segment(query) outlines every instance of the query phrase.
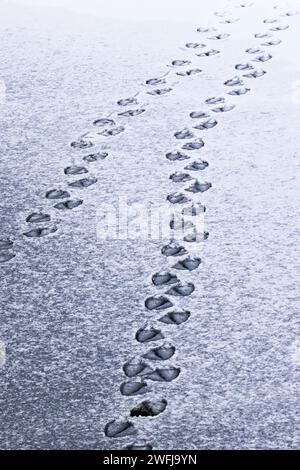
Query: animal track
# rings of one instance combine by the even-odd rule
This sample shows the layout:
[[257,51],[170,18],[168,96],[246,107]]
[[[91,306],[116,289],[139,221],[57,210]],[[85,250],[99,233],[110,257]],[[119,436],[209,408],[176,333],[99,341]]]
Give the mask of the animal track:
[[135,407],[131,410],[130,415],[133,417],[152,417],[156,416],[160,414],[166,409],[167,405],[167,401],[164,399],[161,400],[153,401],[148,400],[143,402]]
[[210,37],[207,39],[214,40],[220,40],[225,39],[231,36],[230,35],[229,33],[220,33],[222,34],[218,34]]
[[141,343],[146,343],[159,340],[164,339],[164,336],[161,330],[157,329],[153,327],[143,327],[138,330],[136,334],[136,340]]
[[199,139],[196,139],[192,142],[187,143],[182,146],[182,149],[185,150],[189,150],[189,151],[193,150],[197,150],[201,149],[205,145],[203,140],[201,138],[197,138]]
[[261,49],[257,48],[248,48],[247,50],[246,48],[246,53],[251,54],[258,54],[263,53],[265,52]]
[[139,108],[141,109],[130,110],[124,111],[126,112],[118,113],[118,116],[127,117],[132,117],[137,116],[144,113],[147,110],[143,108]]
[[29,223],[40,223],[49,222],[51,219],[50,215],[39,212],[40,213],[33,213],[29,215],[26,219],[26,222]]
[[212,27],[198,27],[197,30],[197,32],[204,33],[206,33],[216,31],[216,29]]
[[134,96],[129,98],[124,99],[120,99],[117,103],[120,107],[121,106],[125,107],[129,105],[137,105],[138,103],[137,99],[136,98],[137,95]]
[[197,180],[188,188],[184,190],[194,193],[198,193],[201,192],[201,193],[205,192],[211,188],[212,186],[212,184],[207,182],[201,183]]
[[179,151],[175,152],[170,152],[166,154],[166,158],[170,161],[181,161],[189,159],[190,157],[186,155]]
[[180,368],[172,367],[168,367],[170,368],[158,368],[146,377],[150,380],[161,382],[170,382],[176,379],[179,375],[181,371]]
[[270,27],[270,31],[275,31],[275,32],[279,31],[283,31],[288,29],[289,27],[289,25],[277,25],[279,26],[275,26],[271,28]]
[[142,376],[152,371],[152,369],[144,362],[140,360],[137,360],[132,360],[124,364],[123,369],[123,370],[125,374],[128,378],[133,378],[138,376]]
[[5,263],[13,259],[16,255],[16,254],[10,251],[13,247],[13,243],[14,244],[9,238],[4,238],[6,239],[0,239],[0,263]]
[[142,356],[145,359],[153,361],[165,361],[170,359],[175,353],[175,347],[170,345],[165,345],[154,348],[149,351]]
[[182,246],[176,244],[176,243],[172,243],[168,245],[166,245],[164,246],[161,251],[163,255],[168,257],[172,256],[176,257],[181,256],[187,254],[187,250]]
[[188,283],[186,284],[181,284],[174,286],[167,291],[167,295],[170,295],[179,297],[183,297],[191,295],[194,292],[195,288],[195,287],[193,283]]
[[171,180],[176,183],[179,182],[185,182],[190,180],[193,178],[187,173],[182,173],[179,172],[172,174],[170,177]]
[[206,169],[209,165],[208,162],[207,162],[203,160],[198,160],[200,161],[195,161],[188,165],[184,168],[185,170],[194,171],[202,171]]
[[70,146],[75,149],[79,149],[82,150],[90,148],[94,146],[94,145],[91,141],[79,140],[78,141],[74,141],[70,143]]
[[105,426],[104,431],[106,436],[110,438],[117,438],[135,435],[136,433],[133,423],[127,420],[123,421],[118,421],[114,420],[112,421],[111,421]]
[[89,178],[85,178],[78,180],[75,181],[67,184],[73,188],[77,188],[81,189],[86,188],[96,183],[97,182],[97,178],[95,177],[91,177]]
[[194,126],[195,129],[201,130],[205,130],[210,129],[216,126],[218,123],[215,119],[211,118],[203,122],[198,124],[199,125]]
[[283,41],[280,39],[272,39],[274,40],[267,41],[261,44],[263,46],[274,46],[278,45]]
[[244,84],[240,77],[237,76],[232,79],[230,79],[224,82],[224,85],[229,86],[243,86]]
[[206,98],[205,103],[209,105],[213,105],[223,103],[225,102],[225,99],[222,97],[211,97],[207,99]]
[[171,66],[183,66],[190,65],[191,63],[191,61],[189,60],[173,60],[171,64],[173,65]]
[[240,88],[234,89],[227,93],[228,94],[234,96],[238,96],[243,95],[249,92],[250,90],[249,88],[244,87]]
[[195,49],[202,48],[206,47],[206,44],[194,42],[190,42],[185,45],[186,48],[190,48]]
[[173,306],[172,302],[167,298],[163,296],[158,296],[160,297],[150,297],[145,301],[145,305],[148,310],[163,310],[169,308]]
[[195,111],[190,113],[190,117],[193,119],[203,119],[201,118],[205,119],[210,117],[208,113],[201,111]]
[[166,83],[165,77],[169,74],[169,71],[165,73],[165,74],[158,78],[154,78],[146,80],[146,85],[157,86],[157,85],[161,85]]
[[188,257],[183,260],[177,262],[173,267],[173,269],[184,270],[192,271],[196,269],[200,266],[201,262],[201,259],[199,258],[194,258]]
[[168,201],[172,204],[183,204],[191,201],[183,194],[181,193],[173,193],[167,196],[167,201]]
[[273,36],[269,33],[257,33],[253,36],[255,36],[255,38],[264,38],[271,37]]
[[5,252],[0,252],[0,263],[4,263],[9,261],[15,257],[16,255],[15,253]]
[[123,382],[120,387],[121,394],[124,396],[131,396],[142,395],[149,392],[150,391],[147,383],[143,381],[129,381],[127,382]]
[[82,166],[69,166],[64,169],[64,173],[67,175],[79,175],[83,174],[88,173],[88,169]]
[[93,121],[93,125],[100,127],[111,126],[115,126],[116,124],[114,120],[113,119],[105,118],[101,118],[99,119],[95,119],[97,120]]
[[99,132],[98,131],[98,135],[106,137],[114,136],[118,135],[123,132],[125,131],[125,127],[121,126],[117,126],[119,127],[114,127],[110,129],[104,129],[103,131]]
[[69,195],[68,191],[58,189],[54,189],[49,191],[46,193],[46,198],[52,200],[59,199],[63,199],[68,198],[70,197],[70,193]]
[[78,199],[76,200],[70,200],[58,203],[54,205],[55,208],[61,210],[71,210],[78,207],[83,204],[83,200],[82,199]]
[[162,89],[157,89],[147,92],[149,94],[155,96],[160,96],[168,93],[172,91],[172,88],[164,88]]
[[208,50],[208,51],[197,54],[195,54],[199,57],[208,57],[216,55],[220,53],[221,52],[215,49],[212,49]]
[[90,154],[83,157],[83,161],[87,162],[88,163],[96,162],[97,161],[101,161],[105,159],[108,155],[108,153],[106,152],[98,152],[96,153]]
[[218,108],[213,108],[212,111],[218,113],[228,112],[234,109],[235,107],[235,105],[223,105],[225,106],[216,107]]
[[186,128],[181,131],[175,132],[174,137],[177,139],[184,139],[193,138],[194,136],[194,134],[188,129]]
[[158,320],[159,321],[166,324],[171,325],[176,325],[178,326],[185,322],[189,320],[190,316],[191,315],[189,311],[185,311],[175,312],[170,312],[165,315]]
[[174,275],[168,272],[163,272],[165,273],[156,273],[156,274],[152,276],[152,283],[156,286],[158,286],[171,285],[179,282],[179,280],[176,275]]
[[267,19],[263,20],[263,23],[270,24],[278,22],[279,21],[275,18],[273,19]]
[[252,65],[248,63],[244,64],[239,64],[235,65],[235,69],[240,70],[252,70],[254,69],[253,65]]
[[271,58],[272,60],[272,55],[270,54],[262,54],[264,55],[257,56],[254,60],[254,61],[259,62],[265,62],[270,60]]
[[57,226],[52,226],[54,227],[36,228],[24,233],[24,237],[25,236],[29,238],[40,238],[54,233],[58,230]]
[[176,75],[181,76],[190,76],[198,74],[202,72],[202,70],[200,69],[189,69],[191,70],[183,71],[176,72]]
[[267,73],[266,71],[262,70],[254,70],[254,71],[244,75],[242,76],[249,78],[258,78],[262,76]]

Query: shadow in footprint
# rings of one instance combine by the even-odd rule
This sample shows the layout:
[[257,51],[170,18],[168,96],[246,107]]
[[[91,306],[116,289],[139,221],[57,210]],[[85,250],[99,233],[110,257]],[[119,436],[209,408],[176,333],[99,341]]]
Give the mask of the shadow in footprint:
[[163,399],[161,400],[155,400],[157,401],[148,400],[144,401],[135,407],[130,411],[130,416],[135,417],[152,417],[157,416],[163,412],[166,409],[167,405],[167,400]]
[[171,367],[167,368],[158,368],[150,374],[146,378],[153,381],[162,382],[170,382],[176,379],[179,375],[181,371],[180,368],[176,367]]
[[121,394],[124,396],[131,396],[142,395],[149,392],[150,390],[146,382],[142,381],[129,381],[127,382],[123,382],[120,387]]
[[189,320],[191,314],[189,311],[183,310],[184,311],[170,312],[162,317],[157,321],[159,321],[165,324],[172,325],[177,325],[177,326],[182,324]]
[[83,204],[83,200],[82,199],[79,199],[75,200],[70,200],[58,203],[54,205],[54,209],[55,208],[59,210],[71,210],[76,208]]
[[25,236],[29,238],[39,238],[55,233],[58,229],[57,225],[52,227],[39,228],[35,228],[29,231],[24,233],[24,237]]
[[141,343],[146,343],[159,340],[164,339],[164,336],[161,330],[157,329],[153,327],[148,327],[146,326],[139,329],[136,334],[136,340]]
[[129,420],[121,421],[114,420],[112,421],[111,421],[105,426],[104,431],[106,436],[110,438],[118,438],[130,436],[135,435],[137,432],[134,427],[133,422],[132,424]]
[[152,349],[150,350],[142,356],[145,359],[153,361],[165,361],[170,359],[175,353],[175,347],[171,345],[166,344]]

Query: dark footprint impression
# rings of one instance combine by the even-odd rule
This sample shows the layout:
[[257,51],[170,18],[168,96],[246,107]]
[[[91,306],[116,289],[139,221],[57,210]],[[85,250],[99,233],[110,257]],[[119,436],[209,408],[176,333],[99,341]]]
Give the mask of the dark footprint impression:
[[51,189],[53,190],[49,190],[46,194],[46,198],[52,200],[59,199],[63,199],[68,198],[70,197],[70,193],[69,195],[68,191],[57,189]]
[[211,97],[207,99],[206,98],[205,103],[209,105],[213,105],[223,103],[225,102],[225,99],[222,97]]
[[166,84],[166,81],[164,77],[166,77],[169,73],[169,71],[165,73],[165,74],[158,78],[154,78],[146,80],[146,85],[154,86]]
[[107,152],[99,152],[91,154],[90,154],[83,157],[83,161],[87,162],[88,163],[93,163],[93,162],[105,160],[107,158],[108,154]]
[[176,75],[181,76],[192,76],[198,74],[202,72],[202,69],[196,68],[198,69],[190,69],[186,71],[182,71],[176,72]]
[[282,43],[282,40],[280,39],[272,39],[274,40],[267,41],[261,44],[263,46],[274,46],[278,45]]
[[121,113],[118,113],[118,116],[127,117],[132,117],[137,116],[142,114],[147,110],[143,108],[139,108],[141,109],[129,110],[125,111]]
[[153,296],[146,299],[145,304],[146,308],[151,311],[154,310],[159,310],[157,311],[163,310],[169,308],[173,306],[172,302],[167,298],[163,296],[153,297]]
[[92,177],[88,178],[84,178],[79,180],[73,181],[75,182],[68,183],[69,186],[73,188],[77,188],[81,189],[86,188],[94,184],[98,181],[96,177]]
[[29,231],[24,233],[24,237],[25,236],[29,238],[39,238],[55,233],[58,229],[57,225],[52,227],[39,228],[35,228]]
[[272,59],[272,55],[270,54],[263,54],[258,56],[252,61],[259,62],[266,62]]
[[54,205],[54,209],[55,208],[59,210],[71,210],[76,208],[83,204],[83,200],[82,199],[78,199],[76,200],[70,200],[62,202],[60,202]]
[[203,121],[205,122],[200,123],[195,126],[194,125],[194,129],[201,130],[207,130],[215,127],[218,123],[215,119],[211,118],[210,119]]
[[167,405],[167,400],[163,399],[162,400],[152,401],[153,400],[148,400],[144,401],[140,404],[133,408],[130,412],[130,416],[135,417],[152,417],[156,416],[160,414],[166,409]]
[[213,32],[217,30],[213,27],[198,27],[196,31],[200,33],[204,33]]
[[79,175],[83,174],[88,173],[88,169],[82,166],[69,166],[64,169],[64,173],[67,175]]
[[120,106],[127,107],[125,106],[132,105],[137,105],[138,103],[138,102],[136,98],[137,94],[132,97],[127,98],[125,99],[121,99],[117,101],[117,104]]
[[246,71],[253,70],[254,68],[252,64],[246,63],[244,64],[237,64],[235,65],[235,69],[238,70]]
[[176,172],[169,177],[173,182],[178,183],[184,182],[188,181],[192,179],[192,177],[187,173]]
[[150,91],[147,92],[147,94],[155,96],[159,96],[164,95],[172,91],[172,88],[164,88],[160,89],[157,89]]
[[194,137],[194,134],[188,129],[186,128],[182,130],[174,133],[174,137],[177,139],[189,139]]
[[198,138],[191,142],[184,144],[182,147],[183,150],[187,150],[191,151],[194,150],[198,150],[204,147],[204,141],[200,138]]
[[72,148],[82,150],[90,148],[94,146],[94,145],[91,141],[79,140],[78,141],[74,141],[70,143],[70,145]]
[[241,88],[234,89],[227,93],[228,94],[232,96],[238,96],[247,94],[250,90],[250,89],[245,87],[241,87]]
[[225,39],[231,36],[230,35],[229,33],[221,33],[216,35],[215,35],[208,38],[208,39],[213,40],[220,40]]
[[167,291],[167,295],[170,295],[180,297],[185,297],[190,295],[194,292],[195,288],[194,284],[192,283],[188,283],[186,284],[181,284],[174,286]]
[[176,67],[178,66],[182,67],[180,66],[186,66],[191,64],[191,61],[189,60],[173,60],[171,63],[171,65]]
[[261,69],[262,70],[255,70],[247,74],[242,75],[247,78],[257,78],[261,77],[267,73],[267,72]]
[[133,423],[130,422],[126,420],[124,421],[119,421],[113,420],[106,425],[104,429],[105,435],[110,438],[118,438],[135,435],[136,433]]
[[257,33],[253,36],[256,38],[262,38],[260,39],[271,37],[273,36],[269,33]]
[[173,193],[167,196],[167,201],[171,203],[172,204],[184,204],[191,201],[190,200],[190,199],[185,196],[184,194],[180,193]]
[[208,182],[200,183],[197,179],[190,187],[185,189],[186,191],[194,193],[201,193],[205,192],[211,188],[212,186],[212,184]]
[[244,84],[240,77],[237,76],[224,82],[224,85],[229,86],[243,86]]
[[174,346],[165,344],[165,345],[154,348],[150,350],[142,356],[145,359],[153,361],[165,361],[170,359],[175,353],[175,348]]
[[93,121],[93,125],[100,127],[102,127],[115,126],[116,124],[114,120],[109,118],[100,118]]
[[190,271],[190,272],[195,270],[199,267],[201,263],[201,259],[199,258],[194,258],[188,257],[183,260],[177,262],[173,267],[173,269],[184,270]]
[[196,49],[201,48],[205,48],[206,46],[206,44],[194,42],[190,42],[185,45],[186,48]]
[[187,254],[188,253],[186,249],[182,246],[176,244],[176,243],[172,243],[168,245],[166,245],[162,248],[161,252],[164,256],[171,257],[179,257]]
[[249,54],[261,54],[265,52],[261,49],[257,48],[247,48],[245,52]]
[[213,112],[220,113],[228,112],[234,109],[235,107],[235,105],[225,105],[223,106],[217,107],[212,109]]
[[157,329],[153,327],[149,327],[149,329],[147,326],[140,328],[137,332],[135,337],[138,342],[142,343],[146,343],[154,341],[158,341],[164,339],[164,336],[161,330]]
[[152,372],[152,369],[144,362],[140,360],[136,360],[134,359],[124,364],[123,369],[123,370],[125,374],[128,378],[133,378],[138,376],[142,376],[148,373]]
[[208,51],[197,54],[195,54],[199,57],[208,57],[216,55],[220,53],[220,51],[215,49],[212,49],[208,50]]
[[153,285],[158,286],[162,286],[175,284],[179,282],[179,280],[176,275],[172,274],[168,272],[165,272],[161,273],[156,273],[156,274],[152,276],[152,281]]
[[106,137],[115,136],[116,136],[125,131],[125,127],[121,126],[117,126],[119,127],[108,128],[110,129],[104,129],[103,131],[99,132],[98,131],[98,135]]
[[195,161],[186,166],[184,169],[190,171],[202,171],[206,169],[209,165],[207,161],[201,160],[197,161]]
[[131,396],[142,395],[149,392],[150,391],[148,386],[146,382],[142,381],[130,381],[126,382],[123,382],[120,387],[121,394],[124,396]]
[[166,154],[166,158],[170,161],[181,161],[189,159],[190,157],[186,155],[179,151],[175,152],[170,152]]
[[202,111],[193,111],[195,112],[191,112],[189,116],[193,119],[207,119],[211,116],[206,112]]
[[26,222],[29,223],[43,223],[48,222],[52,219],[51,218],[49,214],[45,214],[41,212],[37,213],[33,213],[29,215],[26,219]]
[[170,382],[176,379],[179,375],[181,371],[180,368],[172,367],[168,367],[170,368],[158,368],[150,374],[146,378],[153,381],[162,382]]
[[174,325],[178,326],[184,323],[189,320],[191,313],[188,311],[183,310],[185,311],[174,312],[170,312],[159,319],[158,321],[168,325]]

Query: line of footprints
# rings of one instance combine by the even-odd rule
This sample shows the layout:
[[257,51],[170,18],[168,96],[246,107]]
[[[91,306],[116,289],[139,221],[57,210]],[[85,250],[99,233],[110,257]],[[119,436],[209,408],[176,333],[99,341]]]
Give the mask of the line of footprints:
[[[191,272],[199,268],[202,259],[190,255],[184,243],[178,244],[174,239],[168,244],[162,247],[161,252],[165,259],[171,260],[170,270],[155,273],[152,277],[153,287],[167,291],[148,297],[145,301],[145,306],[148,311],[160,313],[157,324],[146,324],[136,332],[135,338],[141,345],[150,346],[140,358],[129,360],[122,368],[127,379],[120,386],[121,394],[126,397],[143,396],[152,390],[148,382],[173,382],[181,373],[180,367],[166,362],[174,357],[176,351],[174,346],[165,341],[162,325],[171,325],[178,326],[188,321],[191,315],[190,311],[176,308],[173,303],[178,299],[190,296],[196,290],[193,283],[179,281],[178,272]],[[207,161],[197,158],[191,160],[191,153],[200,151],[205,144],[202,138],[195,136],[198,131],[206,131],[218,125],[218,120],[213,116],[233,110],[235,105],[227,102],[224,97],[213,96],[205,100],[206,109],[192,111],[189,115],[192,125],[192,129],[185,128],[174,132],[175,141],[180,143],[181,148],[167,153],[166,158],[171,162],[182,162],[184,168],[169,175],[173,184],[189,183],[182,191],[174,191],[166,197],[170,204],[182,205],[182,216],[187,208],[193,215],[197,214],[199,206],[205,211],[205,206],[193,199],[209,190],[213,186],[210,182],[199,180],[197,175],[204,172],[209,165]],[[125,131],[126,127],[111,117],[113,113],[109,116],[96,119],[93,123],[93,130],[84,134],[77,140],[70,143],[72,149],[82,152],[80,164],[68,166],[64,169],[64,174],[70,179],[75,176],[80,178],[68,182],[68,189],[54,188],[48,190],[44,196],[52,202],[54,209],[60,212],[74,210],[83,204],[83,198],[72,194],[77,191],[81,191],[97,183],[97,178],[89,173],[90,166],[105,160],[109,156],[102,139],[117,136]],[[272,59],[272,55],[260,47],[276,46],[282,41],[273,34],[287,30],[290,25],[284,24],[277,17],[263,20],[269,27],[267,32],[255,33],[255,38],[264,40],[258,47],[247,48],[246,53],[254,59],[234,65],[237,72],[242,72],[242,76],[236,75],[225,81],[226,93],[233,97],[247,94],[251,90],[244,83],[245,79],[262,77],[266,71],[255,66],[256,63],[263,63]],[[174,89],[167,82],[173,69],[176,76],[185,77],[193,76],[202,72],[201,68],[190,68],[192,61],[188,59],[176,59],[168,65],[169,69],[163,76],[146,80],[146,94],[154,97],[166,95]],[[43,212],[33,212],[26,217],[28,228],[23,234],[26,238],[40,238],[56,233],[59,227],[51,222],[51,215]],[[130,410],[130,417],[155,417],[164,412],[168,405],[165,399],[143,400]],[[131,420],[112,420],[106,424],[104,431],[108,438],[120,438],[137,435],[137,430]],[[138,97],[141,92],[131,97],[118,100],[117,105],[125,111],[115,111],[120,119],[136,117],[146,112],[146,105],[139,105]],[[209,47],[201,42],[188,42],[185,46],[185,50],[194,50],[196,57],[208,57],[218,55],[220,51]],[[7,263],[16,256],[13,247],[14,243],[11,239],[3,238],[0,242],[0,263]],[[211,27],[199,27],[196,32],[209,35],[207,39],[213,41],[226,40],[230,35],[226,33],[220,33]],[[232,17],[226,12],[215,12],[216,16],[222,18],[220,23],[226,25],[234,23],[240,19]],[[152,444],[142,441],[135,441],[125,449],[153,449]],[[182,240],[187,244],[195,242],[198,238],[195,228],[191,222],[190,232]],[[290,11],[281,15],[288,17],[295,15],[297,11]],[[239,8],[251,7],[252,3],[242,3]],[[204,231],[203,240],[207,240],[209,233]],[[174,220],[170,220],[170,227],[173,228]]]
[[[163,325],[178,326],[188,321],[191,315],[191,311],[176,308],[176,299],[190,296],[196,288],[192,282],[182,282],[177,275],[181,272],[191,272],[199,268],[202,259],[190,256],[186,244],[197,241],[196,227],[191,224],[191,232],[184,237],[184,243],[180,244],[173,239],[161,249],[162,255],[171,261],[170,269],[155,273],[152,277],[152,286],[164,291],[145,299],[145,306],[148,311],[160,314],[156,322],[147,323],[136,332],[135,339],[147,348],[141,356],[124,363],[123,369],[126,379],[120,386],[120,393],[126,397],[142,397],[147,394],[153,395],[151,382],[171,382],[177,379],[182,369],[172,362],[176,351],[175,346],[165,341],[165,336],[162,330]],[[173,183],[188,183],[183,192],[175,191],[166,197],[171,204],[182,204],[182,215],[187,208],[192,215],[195,207],[195,216],[200,203],[203,211],[207,209],[198,201],[194,201],[188,194],[193,195],[205,193],[213,186],[210,182],[199,180],[193,176],[204,171],[210,164],[202,159],[191,159],[190,152],[199,151],[205,144],[202,138],[195,137],[195,130],[205,131],[219,125],[212,113],[222,113],[231,111],[236,105],[226,103],[225,97],[210,97],[204,101],[208,108],[190,112],[191,123],[197,122],[191,129],[185,128],[174,133],[174,138],[178,141],[182,141],[181,149],[166,153],[166,158],[171,162],[183,162],[183,169],[169,175]],[[245,79],[262,77],[267,71],[254,67],[254,62],[266,62],[271,59],[272,55],[257,47],[246,49],[246,54],[255,55],[253,59],[242,64],[235,64],[235,70],[243,72],[241,77],[237,75],[223,82],[229,96],[241,96],[251,91],[244,83]],[[140,417],[154,418],[166,410],[168,403],[165,398],[151,398],[139,401],[130,411],[130,417],[142,418]],[[117,420],[106,423],[105,433],[108,438],[124,438],[137,436],[137,430],[133,421],[129,419]],[[272,37],[272,33],[288,29],[288,25],[280,23],[278,18],[264,20],[264,24],[273,24],[268,33],[255,33],[255,38],[267,39],[260,46],[274,46],[280,44],[281,40]],[[153,450],[153,444],[139,439],[125,448],[129,450]],[[165,77],[158,79],[151,79],[146,82],[151,85],[165,84]],[[177,73],[179,75],[190,75],[200,72],[199,68]],[[186,48],[200,48],[205,47],[203,43],[187,43]],[[197,31],[202,33],[211,32],[210,28],[200,27]],[[176,66],[187,65],[187,61],[173,61]],[[224,39],[227,35],[217,34],[210,39]],[[222,23],[232,23],[237,19],[225,18]],[[207,240],[209,233],[204,231],[203,240]],[[219,52],[210,50],[206,55],[213,55]],[[283,16],[291,16],[297,12],[288,12]],[[174,221],[170,220],[170,227],[173,228]]]

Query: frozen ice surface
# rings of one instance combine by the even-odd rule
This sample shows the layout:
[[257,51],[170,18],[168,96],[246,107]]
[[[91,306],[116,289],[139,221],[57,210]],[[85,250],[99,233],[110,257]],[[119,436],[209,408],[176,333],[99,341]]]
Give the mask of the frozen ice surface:
[[[229,39],[217,42],[221,53],[211,58],[200,58],[178,49],[188,42],[202,42],[202,35],[189,23],[104,20],[97,17],[60,10],[18,6],[18,15],[10,2],[0,20],[1,58],[1,78],[6,86],[6,101],[1,103],[0,238],[14,239],[14,258],[1,266],[1,316],[0,339],[6,350],[6,361],[1,370],[1,419],[0,449],[113,449],[130,445],[128,438],[110,439],[103,434],[106,424],[115,420],[123,422],[131,409],[139,404],[136,398],[120,395],[124,363],[149,351],[153,345],[137,343],[134,335],[151,317],[143,302],[154,293],[149,279],[165,265],[161,242],[137,240],[102,241],[96,238],[97,209],[105,203],[115,203],[118,196],[160,204],[175,190],[169,175],[184,168],[187,162],[169,162],[164,155],[174,150],[174,131],[194,125],[188,114],[200,108],[208,97],[225,94],[223,82],[236,75],[235,65],[253,60],[244,50],[257,46],[252,34],[272,26],[261,22],[274,16],[273,2],[258,2],[241,21],[219,28],[232,34]],[[273,49],[265,77],[247,81],[252,90],[247,95],[230,98],[237,108],[218,117],[218,126],[202,134],[205,144],[200,157],[209,162],[204,179],[213,183],[202,199],[206,206],[205,225],[211,236],[201,250],[201,266],[183,279],[197,287],[191,296],[183,297],[181,307],[191,312],[190,319],[179,326],[160,324],[169,341],[177,348],[171,366],[180,368],[180,376],[169,384],[151,381],[154,401],[159,396],[168,401],[167,409],[153,420],[131,418],[143,439],[162,449],[299,449],[299,183],[299,128],[300,110],[298,46],[299,42],[299,16],[282,18],[291,27],[281,33],[282,43]],[[146,113],[125,119],[126,132],[106,141],[107,158],[90,164],[90,176],[98,178],[98,183],[75,194],[85,201],[73,211],[50,211],[58,231],[47,237],[25,239],[21,233],[34,228],[24,222],[30,213],[47,213],[54,203],[44,198],[48,190],[67,187],[65,167],[83,164],[79,156],[93,153],[74,150],[68,145],[93,127],[93,121],[118,111],[117,100],[133,96],[147,79],[164,75],[165,65],[183,56],[193,59],[193,65],[204,70],[199,76],[174,78],[174,92],[150,99]],[[209,27],[219,25],[217,16]]]

